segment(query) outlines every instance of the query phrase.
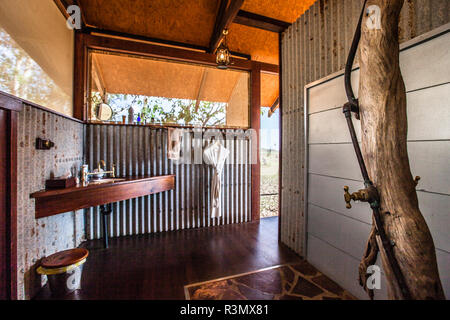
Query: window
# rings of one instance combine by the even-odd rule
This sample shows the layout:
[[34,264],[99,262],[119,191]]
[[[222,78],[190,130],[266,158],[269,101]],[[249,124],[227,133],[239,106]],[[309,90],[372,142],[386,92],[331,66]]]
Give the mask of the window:
[[233,127],[249,127],[249,73],[235,70],[220,70],[213,67],[135,56],[117,54],[101,51],[90,51],[90,120],[96,120],[96,108],[102,103],[108,104],[112,109],[112,116],[109,121],[121,123],[157,124],[166,124]]
[[27,1],[1,0],[0,5],[0,90],[13,95],[70,116],[73,114],[72,102],[73,80],[73,58],[74,38],[73,31],[66,28],[66,21],[52,1]]
[[28,54],[0,27],[0,90],[18,97],[49,108],[59,111],[66,114],[71,114],[71,97],[60,89],[56,84]]

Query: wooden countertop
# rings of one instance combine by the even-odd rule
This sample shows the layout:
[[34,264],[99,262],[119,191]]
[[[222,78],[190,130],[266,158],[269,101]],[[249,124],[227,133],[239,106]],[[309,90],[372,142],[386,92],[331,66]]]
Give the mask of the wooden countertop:
[[114,179],[125,179],[121,181],[110,182],[98,184],[90,184],[86,186],[79,185],[71,188],[50,190],[45,190],[33,193],[29,196],[35,199],[35,215],[36,219],[87,208],[140,197],[170,190],[175,189],[175,175],[164,175],[162,176],[132,176],[124,178],[117,177]]
[[31,194],[30,197],[33,198],[39,198],[75,192],[90,189],[96,189],[101,188],[110,187],[122,184],[138,183],[144,181],[148,181],[165,179],[169,177],[174,177],[174,175],[166,175],[162,176],[131,176],[124,178],[120,177],[110,178],[105,179],[125,179],[114,182],[110,182],[98,184],[89,184],[86,186],[78,185],[74,187],[61,189],[42,190]]

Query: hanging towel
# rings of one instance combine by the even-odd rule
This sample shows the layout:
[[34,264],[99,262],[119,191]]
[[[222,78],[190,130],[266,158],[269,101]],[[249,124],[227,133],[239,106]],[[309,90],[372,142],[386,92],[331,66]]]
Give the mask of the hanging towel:
[[175,128],[168,128],[168,159],[173,160],[179,160],[181,156],[180,154],[181,150],[182,132],[183,134],[182,130]]
[[225,162],[229,154],[229,152],[218,140],[207,147],[204,151],[204,155],[205,159],[209,164],[213,166],[214,170],[211,183],[211,218],[221,217],[222,214],[221,209],[221,176]]

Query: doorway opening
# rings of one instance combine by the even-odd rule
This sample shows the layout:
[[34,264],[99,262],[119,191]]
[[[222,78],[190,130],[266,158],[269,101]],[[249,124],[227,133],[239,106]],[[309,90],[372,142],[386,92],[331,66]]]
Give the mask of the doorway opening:
[[279,153],[280,149],[279,142],[279,108],[272,112],[270,108],[262,108],[261,113],[261,138],[260,153],[261,165],[260,174],[261,178],[260,197],[260,219],[265,218],[278,216],[279,212]]

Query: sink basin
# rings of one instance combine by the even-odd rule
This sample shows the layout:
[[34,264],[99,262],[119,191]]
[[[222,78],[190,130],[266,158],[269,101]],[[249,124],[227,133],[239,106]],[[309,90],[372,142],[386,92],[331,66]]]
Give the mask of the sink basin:
[[88,183],[91,184],[97,184],[112,183],[121,181],[125,181],[125,179],[121,178],[104,178],[106,179],[92,180]]

